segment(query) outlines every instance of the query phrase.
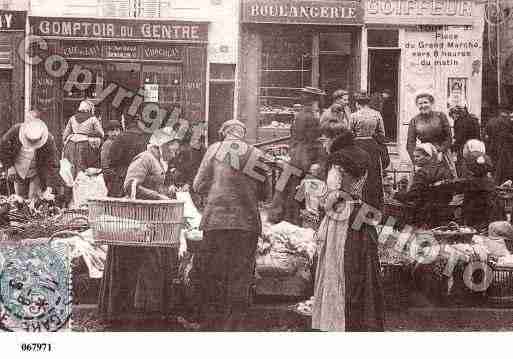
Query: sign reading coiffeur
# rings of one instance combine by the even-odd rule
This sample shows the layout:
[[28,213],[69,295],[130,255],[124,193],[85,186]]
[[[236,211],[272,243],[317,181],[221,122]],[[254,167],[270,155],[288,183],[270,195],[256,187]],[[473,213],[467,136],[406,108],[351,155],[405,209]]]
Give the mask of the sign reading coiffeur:
[[296,0],[292,1],[262,0],[244,0],[242,4],[242,22],[249,23],[285,23],[308,24],[328,24],[332,25],[349,24],[361,24],[363,19],[363,10],[358,1],[328,0],[306,1]]
[[32,32],[36,35],[42,36],[97,39],[150,40],[196,42],[208,42],[208,23],[182,21],[160,21],[138,20],[106,19],[76,18],[62,18],[30,17]]
[[365,23],[372,23],[409,24],[415,25],[424,24],[452,24],[456,25],[467,24],[472,24],[475,17],[480,15],[476,11],[474,1],[470,0],[365,0]]

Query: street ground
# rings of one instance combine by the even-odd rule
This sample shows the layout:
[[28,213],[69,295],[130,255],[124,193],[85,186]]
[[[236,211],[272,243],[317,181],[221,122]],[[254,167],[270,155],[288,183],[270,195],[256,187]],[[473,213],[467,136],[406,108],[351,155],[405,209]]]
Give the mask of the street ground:
[[[513,308],[468,307],[464,308],[450,307],[437,307],[426,305],[427,306],[405,308],[401,310],[387,311],[386,316],[385,330],[390,332],[409,331],[513,331]],[[250,311],[246,320],[245,331],[293,332],[310,331],[310,317],[304,316],[297,313],[291,308],[296,302],[284,302],[268,303],[264,301],[255,304]],[[73,328],[77,331],[111,331],[107,324],[101,320],[97,314],[97,305],[78,305],[74,307]],[[122,330],[178,331],[196,331],[173,320],[159,327],[132,327],[128,324]]]

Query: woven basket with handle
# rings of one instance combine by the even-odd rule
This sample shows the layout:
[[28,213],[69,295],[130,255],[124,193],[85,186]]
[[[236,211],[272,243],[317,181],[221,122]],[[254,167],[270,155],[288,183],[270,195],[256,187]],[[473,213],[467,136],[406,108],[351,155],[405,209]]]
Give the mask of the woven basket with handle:
[[179,247],[180,232],[184,221],[184,203],[176,200],[144,200],[113,198],[96,198],[89,200],[89,222],[92,229],[95,242],[102,244],[125,246],[141,246],[174,247]]

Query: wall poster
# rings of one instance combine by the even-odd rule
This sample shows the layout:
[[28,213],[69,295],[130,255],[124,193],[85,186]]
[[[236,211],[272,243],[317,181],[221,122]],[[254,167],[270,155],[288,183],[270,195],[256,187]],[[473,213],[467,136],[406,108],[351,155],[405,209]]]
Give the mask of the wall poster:
[[464,106],[468,105],[468,82],[466,77],[449,77],[447,83],[447,105],[448,109],[458,105],[459,106]]

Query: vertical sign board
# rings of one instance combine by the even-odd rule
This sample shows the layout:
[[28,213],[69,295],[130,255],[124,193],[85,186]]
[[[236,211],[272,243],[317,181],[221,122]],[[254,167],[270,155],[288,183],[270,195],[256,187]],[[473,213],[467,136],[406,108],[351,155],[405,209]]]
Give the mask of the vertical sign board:
[[184,73],[184,81],[183,85],[184,89],[185,101],[186,119],[192,123],[205,122],[205,102],[206,72],[206,47],[188,47],[184,65],[183,67]]

